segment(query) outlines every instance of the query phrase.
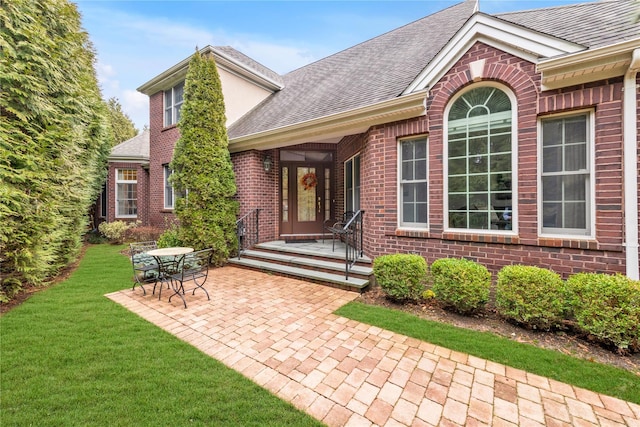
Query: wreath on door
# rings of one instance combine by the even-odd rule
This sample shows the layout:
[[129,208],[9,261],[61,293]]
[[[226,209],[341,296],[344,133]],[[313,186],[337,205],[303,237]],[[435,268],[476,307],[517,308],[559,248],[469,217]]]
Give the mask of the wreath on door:
[[317,183],[317,178],[315,173],[313,172],[309,172],[302,177],[300,182],[304,188],[304,190],[308,190],[313,188],[316,187]]

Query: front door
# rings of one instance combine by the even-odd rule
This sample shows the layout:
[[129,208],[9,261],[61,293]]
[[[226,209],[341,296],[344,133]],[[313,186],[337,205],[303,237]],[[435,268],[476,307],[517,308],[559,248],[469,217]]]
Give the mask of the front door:
[[303,164],[283,162],[281,166],[281,210],[280,215],[281,235],[317,235],[323,232],[323,224],[325,220],[330,218],[332,203],[332,196],[331,183],[333,175],[333,163],[307,163]]

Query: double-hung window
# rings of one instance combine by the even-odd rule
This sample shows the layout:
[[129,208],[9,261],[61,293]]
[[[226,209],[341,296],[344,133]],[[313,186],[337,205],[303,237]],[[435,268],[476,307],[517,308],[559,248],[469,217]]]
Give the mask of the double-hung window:
[[135,218],[137,215],[137,169],[116,169],[116,217],[125,218]]
[[174,190],[172,185],[169,181],[169,177],[171,176],[172,172],[168,164],[163,165],[164,175],[164,209],[174,209]]
[[344,168],[345,178],[345,211],[357,212],[360,208],[360,155],[356,155],[345,162]]
[[468,230],[512,230],[514,222],[514,207],[512,199],[513,157],[512,102],[508,94],[495,85],[484,85],[467,91],[458,96],[450,106],[447,117],[446,162],[447,214],[448,228]]
[[592,191],[591,187],[593,180],[591,162],[591,113],[553,117],[541,121],[541,205],[542,234],[591,236],[592,231],[591,216],[592,202],[591,197]]
[[180,118],[180,110],[183,103],[184,87],[184,81],[179,83],[170,89],[164,91],[164,127],[177,124]]
[[414,228],[426,228],[428,221],[428,209],[427,152],[427,137],[400,141],[399,146],[399,174],[400,190],[399,188],[400,202],[400,226]]

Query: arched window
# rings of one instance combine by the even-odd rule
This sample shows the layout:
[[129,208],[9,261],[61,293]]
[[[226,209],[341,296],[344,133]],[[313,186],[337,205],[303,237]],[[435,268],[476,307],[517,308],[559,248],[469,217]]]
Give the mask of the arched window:
[[447,119],[447,148],[448,228],[453,229],[488,230],[513,230],[512,174],[512,102],[507,93],[495,86],[480,86],[467,91],[455,98],[449,109]]

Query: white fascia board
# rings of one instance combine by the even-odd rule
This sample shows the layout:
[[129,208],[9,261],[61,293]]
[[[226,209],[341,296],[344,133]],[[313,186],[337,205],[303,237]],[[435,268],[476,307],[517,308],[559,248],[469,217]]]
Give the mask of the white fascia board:
[[322,117],[292,125],[230,139],[229,148],[231,153],[255,149],[261,150],[288,146],[308,142],[330,142],[337,143],[344,136],[365,132],[371,126],[417,117],[425,113],[424,102],[426,95],[426,90],[379,103],[344,112]]
[[[216,65],[245,79],[253,83],[272,91],[282,90],[283,86],[258,72],[249,68],[211,46],[207,46],[199,51],[202,55],[213,54],[216,61]],[[139,92],[150,96],[160,91],[169,89],[179,82],[185,79],[191,57],[188,57],[137,88]]]
[[116,162],[120,162],[139,163],[143,165],[148,164],[149,162],[149,158],[140,157],[132,156],[110,156],[108,157],[108,161],[109,163]]
[[583,46],[561,39],[534,31],[482,13],[477,13],[461,28],[408,87],[403,94],[407,94],[430,87],[449,71],[449,70],[469,49],[475,42],[482,42],[503,51],[536,64],[540,58],[551,57],[584,50]]
[[631,63],[633,52],[640,47],[640,37],[630,40],[594,49],[553,58],[543,59],[537,65],[537,71],[542,74],[542,90],[555,89],[624,75]]

